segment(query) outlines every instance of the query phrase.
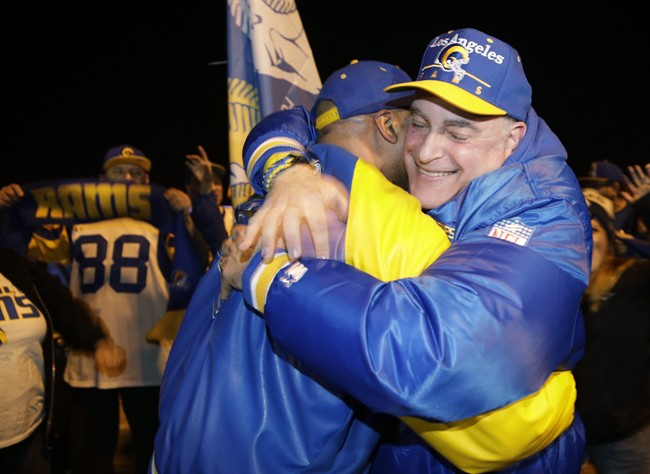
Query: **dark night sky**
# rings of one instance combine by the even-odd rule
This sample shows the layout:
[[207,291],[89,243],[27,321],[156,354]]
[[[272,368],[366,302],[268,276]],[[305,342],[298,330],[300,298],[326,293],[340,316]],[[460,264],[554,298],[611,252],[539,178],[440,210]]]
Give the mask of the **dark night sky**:
[[[129,143],[143,149],[153,161],[152,181],[181,187],[185,154],[195,152],[198,144],[204,145],[213,161],[227,163],[226,66],[207,66],[210,61],[226,60],[226,1],[206,0],[172,2],[163,0],[149,5],[99,1],[76,6],[62,2],[48,2],[38,6],[30,2],[2,2],[3,131],[0,185],[56,178],[97,176],[103,152],[113,145]],[[352,59],[373,59],[396,63],[413,76],[417,75],[421,53],[435,34],[452,28],[473,27],[509,42],[520,52],[533,92],[533,106],[559,136],[569,151],[569,162],[579,175],[584,173],[589,160],[608,159],[621,165],[647,162],[646,137],[650,129],[648,116],[645,73],[648,57],[648,26],[639,26],[644,15],[630,2],[492,2],[459,2],[449,3],[407,0],[369,2],[298,0],[297,5],[322,79]]]

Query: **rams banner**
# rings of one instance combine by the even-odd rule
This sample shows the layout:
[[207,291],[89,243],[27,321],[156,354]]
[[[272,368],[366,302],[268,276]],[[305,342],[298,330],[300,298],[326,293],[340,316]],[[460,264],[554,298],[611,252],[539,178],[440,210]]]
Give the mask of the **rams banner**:
[[203,271],[199,255],[187,230],[182,213],[172,213],[164,196],[164,187],[157,185],[144,185],[106,182],[95,179],[83,179],[73,180],[67,179],[40,182],[21,185],[26,195],[16,203],[2,212],[2,246],[10,248],[23,255],[27,253],[27,246],[34,232],[44,224],[59,224],[70,226],[80,223],[123,217],[129,217],[146,221],[158,228],[161,232],[173,234],[175,251],[170,276],[170,298],[168,310],[185,309]]
[[247,134],[260,119],[273,112],[302,105],[310,109],[322,85],[305,31],[294,0],[228,0],[227,22],[228,30],[228,103],[231,199],[234,206],[241,204],[251,195],[252,191],[243,166],[241,152]]

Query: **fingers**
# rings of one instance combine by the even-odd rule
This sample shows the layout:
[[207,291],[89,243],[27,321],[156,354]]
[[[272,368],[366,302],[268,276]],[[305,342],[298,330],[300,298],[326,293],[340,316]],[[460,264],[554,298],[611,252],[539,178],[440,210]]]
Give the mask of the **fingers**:
[[[273,209],[260,216],[260,219],[255,220],[257,214],[253,216],[253,225],[260,225],[259,230],[261,245],[261,249],[263,261],[267,263],[271,261],[275,252],[278,247],[284,247],[284,244],[279,241],[279,235],[282,228],[282,213]],[[263,226],[261,222],[263,216]]]
[[[330,258],[330,249],[327,217],[326,210],[321,210],[310,213],[309,218],[306,222],[305,226],[311,238],[313,245],[313,256],[320,258]],[[283,216],[282,226],[284,242],[286,246],[287,252],[291,260],[295,260],[304,255],[303,243],[305,234],[303,230],[303,216],[293,212],[289,212]],[[310,249],[307,254],[311,254]]]
[[309,230],[314,244],[315,256],[318,258],[330,258],[330,247],[326,209],[332,209],[343,223],[347,221],[349,202],[349,196],[344,186],[337,180],[328,176],[324,176],[320,181],[321,192],[325,197],[323,206],[311,210],[309,215],[308,224]]
[[637,186],[641,184],[643,180],[644,174],[640,166],[638,165],[634,165],[632,166],[628,166],[628,173],[631,179],[634,183]]
[[309,232],[316,258],[330,258],[330,248],[327,218],[327,209],[333,210],[343,222],[347,220],[349,198],[346,188],[336,179],[329,177],[319,177],[314,175],[310,168],[303,165],[297,165],[284,172],[277,177],[274,185],[261,207],[251,219],[239,246],[240,250],[249,248],[258,236],[261,242],[262,256],[265,263],[270,262],[277,248],[285,246],[292,261],[304,255],[305,247],[303,225]]
[[200,145],[198,145],[198,149],[201,157],[203,161],[209,161],[208,155],[207,154],[204,148]]
[[646,164],[644,169],[641,165],[636,165],[628,167],[630,174],[638,185],[645,185],[650,184],[650,164]]
[[206,167],[206,163],[205,163],[200,155],[192,154],[187,154],[186,157],[186,164],[193,170],[199,169],[200,170]]
[[20,185],[13,183],[0,189],[0,209],[6,208],[14,204],[25,195]]
[[127,363],[126,351],[122,347],[112,343],[108,343],[103,347],[97,350],[95,358],[98,371],[109,376],[115,376],[121,374],[126,369]]
[[[242,290],[242,284],[243,274],[254,252],[252,249],[240,250],[236,241],[241,233],[237,232],[223,242],[221,250],[221,256],[218,262],[221,275],[220,299],[225,300],[229,297],[233,289]],[[241,234],[243,234],[243,229],[237,229],[242,230]]]
[[631,192],[623,197],[629,202],[634,202],[640,199],[644,196],[650,193],[650,167],[646,163],[645,168],[639,165],[631,165],[627,167],[629,177],[628,175],[624,176],[626,182],[630,191]]
[[[282,216],[280,224],[285,247],[290,258],[294,260],[302,256],[302,243],[301,220],[301,216],[293,210],[289,210]],[[274,247],[270,256],[268,257],[272,257],[278,247]],[[264,252],[265,262],[268,255]]]
[[222,284],[219,297],[222,301],[224,301],[228,299],[232,292],[232,288],[228,287],[230,286],[224,285]]
[[224,301],[227,300],[232,292],[232,288],[229,282],[227,277],[228,273],[227,272],[228,268],[226,267],[228,258],[224,253],[218,261],[218,264],[222,278],[221,281],[220,293],[219,298]]
[[621,196],[629,203],[634,203],[634,196],[631,194],[625,191],[621,191]]
[[180,190],[176,188],[169,188],[165,190],[164,195],[165,198],[169,204],[170,208],[175,212],[188,210],[191,206],[191,198],[187,194]]
[[209,162],[209,159],[207,153],[204,148],[200,145],[197,146],[199,153],[197,154],[186,154],[187,159],[195,164],[203,164]]
[[225,240],[222,244],[221,249],[222,257],[227,257],[231,255],[238,255],[243,251],[238,248],[237,242],[231,237]]
[[260,233],[260,226],[249,220],[249,224],[244,232],[238,242],[238,246],[241,250],[245,250],[251,247],[255,241],[262,240],[259,239]]
[[349,194],[347,190],[340,181],[329,176],[323,176],[323,181],[327,183],[327,196],[326,207],[334,211],[342,222],[347,222],[349,204]]
[[275,252],[276,248],[285,246],[277,240],[282,224],[282,213],[274,208],[262,206],[249,220],[248,225],[238,233],[236,242],[239,250],[243,251],[248,250],[255,246],[262,252],[263,260],[268,263],[272,258]]

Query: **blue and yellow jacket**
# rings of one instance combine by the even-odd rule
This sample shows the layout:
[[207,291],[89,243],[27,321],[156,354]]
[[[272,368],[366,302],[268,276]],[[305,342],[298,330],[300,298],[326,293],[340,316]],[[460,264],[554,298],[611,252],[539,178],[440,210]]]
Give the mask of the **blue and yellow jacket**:
[[[262,315],[246,305],[241,292],[235,292],[225,301],[219,301],[220,276],[218,266],[214,265],[202,279],[193,296],[171,350],[162,381],[159,414],[160,425],[156,436],[153,472],[178,474],[183,473],[256,473],[313,472],[339,474],[368,472],[386,417],[369,411],[366,407],[311,372],[270,338]],[[365,168],[366,186],[355,193],[361,200],[355,212],[371,215],[380,212],[404,233],[399,238],[403,245],[396,246],[387,238],[368,240],[355,258],[377,262],[384,268],[394,265],[400,270],[405,261],[411,260],[425,266],[449,247],[449,240],[435,221],[421,212],[419,202],[400,189],[394,187],[375,169],[360,161]],[[349,250],[346,244],[346,227],[331,213],[330,218],[332,254],[342,259]],[[419,246],[417,239],[424,235],[431,240],[431,245]],[[346,153],[339,149],[331,148],[332,154]],[[371,199],[382,188],[381,199]],[[309,241],[305,240],[304,251],[309,252]],[[387,251],[392,254],[381,258]]]
[[[588,212],[575,176],[567,164],[565,150],[546,124],[532,110],[527,120],[528,131],[518,149],[501,168],[476,179],[453,200],[428,214],[444,227],[453,245],[417,277],[388,282],[360,271],[343,262],[303,259],[300,264],[286,265],[274,279],[257,278],[263,266],[250,265],[245,275],[244,292],[248,301],[264,311],[271,336],[307,367],[376,411],[401,417],[448,423],[479,416],[535,394],[552,375],[571,369],[583,351],[584,333],[579,301],[588,281],[591,236]],[[293,111],[288,124],[285,116],[280,127],[270,121],[270,128],[248,138],[244,159],[253,185],[262,186],[266,162],[277,152],[304,152],[314,135],[293,132],[305,117]],[[569,429],[541,452],[511,468],[507,472],[547,472],[533,467],[562,465],[565,470],[580,465],[583,438],[577,417]],[[353,190],[356,168],[353,156],[347,164],[318,153],[319,144],[312,148],[325,172],[335,175]],[[428,453],[410,448],[410,456],[382,454],[382,467],[406,472],[413,466],[425,466],[414,459]],[[433,458],[424,472],[448,472],[435,467]],[[273,141],[285,140],[284,148],[274,148]],[[573,410],[572,398],[561,405]],[[264,288],[263,281],[273,281]]]

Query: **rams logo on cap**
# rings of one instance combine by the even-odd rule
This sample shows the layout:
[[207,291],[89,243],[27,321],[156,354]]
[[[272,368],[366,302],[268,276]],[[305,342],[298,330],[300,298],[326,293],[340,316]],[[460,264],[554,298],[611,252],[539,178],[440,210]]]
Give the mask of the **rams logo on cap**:
[[121,152],[121,155],[125,157],[131,157],[136,155],[136,154],[132,148],[128,147],[124,147]]
[[458,83],[464,76],[466,72],[461,67],[469,62],[469,53],[462,45],[453,43],[442,49],[438,57],[437,61],[442,69],[448,72],[453,72],[454,76],[453,82]]
[[[434,63],[422,67],[420,75],[422,79],[424,71],[430,68],[438,68],[445,72],[449,72],[453,73],[452,84],[458,84],[466,76],[468,76],[485,86],[491,87],[489,84],[463,69],[463,66],[469,64],[470,60],[470,53],[464,45],[460,43],[452,42],[443,48],[439,53]],[[480,85],[473,93],[480,95]],[[437,71],[432,73],[431,78],[437,78]]]

